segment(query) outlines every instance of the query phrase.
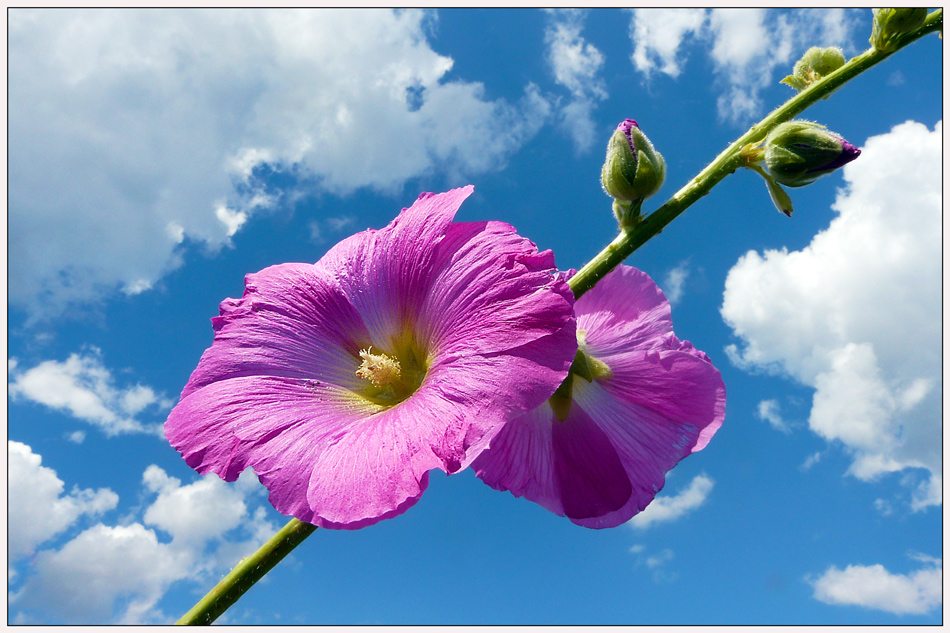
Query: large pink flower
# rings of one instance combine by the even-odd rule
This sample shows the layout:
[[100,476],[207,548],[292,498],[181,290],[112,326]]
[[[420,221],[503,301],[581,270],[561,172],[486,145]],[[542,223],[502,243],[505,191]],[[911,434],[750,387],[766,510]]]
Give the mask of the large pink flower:
[[385,228],[358,233],[336,245],[316,264],[282,264],[247,276],[244,297],[225,300],[213,321],[215,340],[201,359],[164,427],[168,440],[200,474],[212,472],[231,482],[250,465],[270,492],[270,500],[280,512],[323,527],[354,529],[400,514],[417,501],[427,486],[429,469],[438,468],[451,473],[468,466],[514,412],[533,408],[548,398],[566,376],[576,349],[571,293],[548,251],[542,252],[501,222],[453,223],[456,210],[472,191],[471,186],[441,194],[424,194]]
[[670,306],[662,292],[644,272],[622,264],[577,301],[575,308],[579,349],[570,377],[547,402],[509,422],[473,464],[477,475],[492,487],[531,500],[583,527],[602,528],[618,526],[646,507],[664,485],[665,474],[686,456],[705,447],[724,419],[725,387],[720,375],[707,356],[673,335]]

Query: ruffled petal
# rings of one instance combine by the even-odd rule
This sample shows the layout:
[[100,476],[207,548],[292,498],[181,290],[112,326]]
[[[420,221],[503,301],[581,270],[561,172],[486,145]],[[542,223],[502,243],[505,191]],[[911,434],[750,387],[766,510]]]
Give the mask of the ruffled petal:
[[502,222],[456,223],[448,228],[434,264],[432,289],[420,306],[418,324],[420,334],[438,353],[473,352],[484,354],[509,350],[546,336],[572,321],[573,295],[563,277],[556,273],[553,255],[550,251],[539,253],[534,243],[516,234],[514,228]]
[[529,411],[544,403],[568,372],[572,358],[568,358],[576,347],[576,335],[572,321],[555,333],[504,353],[482,355],[476,354],[461,354],[444,357],[430,369],[425,387],[431,385],[440,399],[465,405],[465,434],[468,444],[459,464],[460,469],[467,467],[492,440],[514,412]]
[[584,294],[575,307],[579,330],[586,330],[586,345],[592,355],[599,357],[627,350],[641,349],[662,344],[673,331],[670,305],[665,296],[648,275],[630,266],[620,265],[598,282],[594,289]]
[[216,334],[212,346],[206,350],[182,393],[182,398],[204,386],[220,380],[245,376],[278,376],[317,380],[347,387],[354,386],[359,350],[368,346],[371,340],[360,316],[341,289],[316,266],[308,264],[281,264],[246,276],[244,297],[221,302],[220,315],[211,320]]
[[675,349],[637,351],[600,358],[613,370],[613,377],[599,381],[603,388],[620,402],[652,411],[665,420],[687,424],[694,429],[689,445],[690,452],[701,450],[723,423],[725,415],[725,386],[720,373],[703,353],[689,346]]
[[440,245],[460,205],[473,191],[472,185],[440,194],[423,193],[410,208],[404,209],[388,226],[378,230],[368,230],[350,237],[331,248],[317,264],[333,276],[362,319],[372,341],[385,349],[395,346],[398,338],[404,335],[404,327],[418,317],[420,305],[432,287],[440,255]]
[[555,421],[552,425],[552,432],[555,472],[564,514],[573,521],[596,518],[618,510],[626,504],[632,493],[631,484],[617,451],[610,438],[581,406],[573,406],[565,422]]
[[[321,526],[354,529],[397,515],[415,503],[427,486],[427,471],[442,464],[430,446],[442,442],[442,431],[434,420],[420,426],[415,419],[424,412],[408,401],[386,410],[327,383],[280,377],[242,377],[210,384],[183,399],[171,414],[169,442],[184,455],[187,463],[201,473],[212,472],[233,481],[243,469],[250,465],[270,492],[270,500],[278,511]],[[227,448],[208,450],[216,444]]]
[[612,375],[597,377],[592,383],[577,375],[572,382],[572,402],[566,421],[558,421],[548,403],[508,422],[473,464],[477,475],[492,487],[525,497],[585,528],[607,528],[621,524],[646,507],[665,483],[665,474],[690,453],[703,448],[724,420],[725,389],[721,376],[706,355],[673,336],[668,303],[647,275],[629,267],[620,266],[577,302],[578,328],[587,330],[585,352],[606,364]]

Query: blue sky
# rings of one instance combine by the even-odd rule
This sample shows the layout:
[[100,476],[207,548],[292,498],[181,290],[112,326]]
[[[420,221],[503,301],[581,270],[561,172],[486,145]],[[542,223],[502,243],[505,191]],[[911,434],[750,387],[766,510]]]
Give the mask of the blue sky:
[[[750,125],[793,93],[779,82],[809,45],[840,46],[849,57],[865,50],[872,23],[869,10],[712,10],[578,12],[518,10],[236,12],[14,10],[9,12],[8,411],[8,622],[13,623],[162,623],[176,620],[238,560],[285,524],[250,471],[235,484],[197,476],[162,438],[161,425],[211,338],[219,301],[242,295],[244,274],[281,262],[318,260],[331,245],[355,231],[383,226],[422,192],[475,184],[457,220],[503,220],[556,256],[560,268],[579,267],[611,240],[617,228],[598,180],[606,142],[618,122],[634,117],[667,161],[667,183],[644,210],[657,207]],[[932,35],[890,58],[804,113],[864,149],[857,162],[792,194],[796,210],[791,220],[774,211],[761,178],[750,172],[734,173],[627,261],[651,275],[671,299],[676,334],[707,353],[722,373],[728,392],[725,424],[707,447],[675,467],[655,502],[629,523],[609,530],[585,530],[527,501],[489,489],[468,470],[449,477],[436,471],[420,503],[394,519],[354,532],[318,530],[220,620],[231,624],[937,624],[942,622],[941,245],[942,41]]]

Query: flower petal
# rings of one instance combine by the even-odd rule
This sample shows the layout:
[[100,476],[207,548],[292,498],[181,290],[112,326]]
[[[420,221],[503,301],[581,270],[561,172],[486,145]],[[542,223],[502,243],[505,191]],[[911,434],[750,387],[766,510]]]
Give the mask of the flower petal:
[[411,323],[418,314],[419,304],[429,293],[434,281],[434,269],[439,256],[439,247],[460,205],[473,191],[472,185],[440,194],[422,194],[410,208],[404,209],[386,228],[359,233],[339,243],[327,252],[316,265],[331,273],[362,319],[371,340],[378,346],[390,348],[395,346],[405,324]]
[[572,382],[572,402],[565,421],[558,420],[547,403],[524,415],[511,419],[473,464],[477,475],[492,487],[525,497],[585,528],[606,528],[621,524],[646,507],[665,483],[665,474],[687,455],[703,448],[724,420],[725,388],[721,377],[707,356],[673,335],[668,302],[646,274],[626,266],[620,266],[577,302],[578,330],[586,329],[585,352],[607,365],[611,374],[598,376],[591,382],[576,374]]
[[611,440],[581,406],[573,406],[565,422],[554,421],[552,429],[555,474],[565,515],[573,521],[602,517],[623,507],[631,497],[632,487],[618,453]]
[[212,346],[206,350],[183,392],[182,398],[204,386],[220,380],[244,376],[279,376],[318,380],[351,387],[356,381],[354,373],[359,350],[368,346],[371,341],[360,316],[338,286],[318,267],[308,264],[281,264],[246,276],[246,288],[243,298],[221,302],[220,315],[212,320],[216,335]]
[[595,289],[584,294],[575,307],[579,330],[586,330],[586,343],[588,351],[596,357],[617,353],[623,350],[638,349],[658,345],[673,331],[670,305],[665,296],[648,275],[633,267],[620,265],[597,283]]
[[[421,411],[416,407],[402,405],[384,410],[330,384],[284,377],[242,377],[213,383],[184,398],[169,416],[169,442],[184,455],[187,463],[201,473],[213,472],[230,481],[250,465],[270,492],[270,500],[278,511],[321,526],[355,529],[401,513],[419,499],[427,484],[427,471],[442,464],[428,445],[439,441],[440,426],[433,421],[422,429],[414,422]],[[228,448],[207,450],[217,444]]]
[[456,223],[448,228],[432,273],[434,282],[419,311],[419,329],[434,348],[446,353],[462,351],[488,353],[512,349],[548,335],[572,320],[573,295],[563,277],[556,273],[553,255],[550,251],[539,253],[534,243],[516,234],[514,228],[502,222]]

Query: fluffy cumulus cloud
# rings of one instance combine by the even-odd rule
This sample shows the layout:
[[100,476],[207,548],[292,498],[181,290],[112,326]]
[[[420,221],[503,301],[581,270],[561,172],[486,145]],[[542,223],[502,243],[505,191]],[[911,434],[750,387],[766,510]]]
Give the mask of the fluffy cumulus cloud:
[[941,489],[941,208],[941,123],[931,130],[919,123],[907,122],[867,141],[860,159],[843,168],[847,188],[840,190],[833,208],[840,214],[801,251],[771,250],[744,254],[728,274],[721,313],[743,343],[726,350],[738,366],[776,371],[815,388],[808,424],[812,431],[847,450],[854,457],[849,473],[867,481],[893,471],[930,472],[927,478],[904,477],[912,483],[912,509],[940,503]]
[[[213,476],[185,485],[154,465],[147,467],[143,477],[144,494],[155,499],[145,508],[140,522],[130,515],[119,525],[94,524],[58,547],[39,549],[20,574],[15,572],[10,601],[11,618],[22,623],[102,623],[133,624],[166,622],[172,618],[162,612],[158,604],[174,582],[189,581],[208,588],[239,559],[253,551],[277,530],[261,505],[251,512],[248,504],[264,498],[264,490],[253,477],[243,477],[235,484],[227,484]],[[63,484],[52,469],[40,466],[40,458],[26,445],[10,442],[10,525],[11,563],[50,540],[56,534],[75,525],[80,513],[97,514],[115,507],[119,498],[110,491],[74,491],[70,496],[62,496]]]
[[827,604],[855,606],[884,611],[898,615],[925,614],[936,610],[942,603],[942,560],[915,554],[914,559],[924,564],[921,568],[908,574],[898,574],[890,572],[883,565],[849,565],[844,569],[831,566],[820,576],[806,579],[814,589],[814,598]]
[[[74,353],[64,361],[48,360],[28,369],[21,369],[15,358],[9,370],[8,392],[14,402],[28,400],[63,412],[98,427],[108,436],[139,432],[162,434],[161,422],[143,422],[140,418],[142,413],[167,411],[174,404],[171,400],[147,386],[137,384],[125,387],[117,386],[111,371],[104,365],[98,348],[91,348],[81,353]],[[81,442],[85,435],[77,436],[73,434],[71,441]]]
[[631,59],[635,67],[648,77],[657,70],[674,78],[680,74],[686,56],[682,51],[684,42],[691,37],[707,47],[722,91],[717,103],[720,116],[725,120],[740,123],[758,114],[762,108],[760,92],[775,82],[776,71],[787,75],[797,58],[810,46],[836,46],[850,48],[854,15],[845,9],[808,9],[785,12],[757,9],[638,9],[633,11],[630,28],[634,49]]
[[714,481],[704,473],[695,477],[688,486],[675,495],[658,497],[643,511],[633,517],[628,524],[635,528],[645,529],[655,524],[674,521],[703,505],[713,489]]
[[571,95],[570,101],[560,109],[561,123],[572,138],[578,151],[586,151],[590,149],[596,136],[592,113],[597,104],[608,97],[604,80],[599,74],[604,62],[604,57],[600,51],[581,36],[586,12],[573,9],[566,10],[558,9],[549,12],[549,23],[545,32],[545,41],[548,48],[548,57],[556,82],[568,89]]
[[530,84],[518,104],[485,98],[483,84],[446,78],[454,62],[431,48],[427,35],[434,24],[434,14],[422,11],[170,10],[13,10],[9,17],[9,231],[18,237],[10,242],[10,301],[43,317],[121,288],[130,294],[146,290],[166,272],[180,265],[184,240],[219,248],[256,212],[274,206],[284,194],[265,190],[254,169],[266,163],[270,169],[293,170],[300,180],[337,194],[368,186],[383,191],[396,190],[409,178],[438,171],[453,179],[498,168],[551,116],[551,105]]
[[8,557],[12,563],[32,554],[37,546],[49,540],[69,527],[83,515],[97,516],[116,507],[119,497],[107,489],[92,490],[75,488],[68,494],[64,494],[64,482],[58,478],[54,470],[42,465],[42,458],[27,445],[13,441],[8,441],[8,486],[7,490],[8,528]]

